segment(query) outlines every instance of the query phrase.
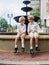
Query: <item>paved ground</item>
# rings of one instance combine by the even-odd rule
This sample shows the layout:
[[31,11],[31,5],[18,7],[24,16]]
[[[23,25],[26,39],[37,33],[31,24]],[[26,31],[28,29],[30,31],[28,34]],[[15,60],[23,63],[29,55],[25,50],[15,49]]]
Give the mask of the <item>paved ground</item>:
[[6,52],[8,53],[0,52],[0,60],[4,60],[15,61],[40,61],[47,60],[48,62],[49,58],[49,52],[37,53],[35,53],[35,54],[32,58],[29,53],[25,53],[21,54],[23,53],[17,53],[17,54]]
[[38,53],[36,52],[34,56],[32,58],[29,53],[23,53],[23,54],[19,52],[20,53],[15,54],[11,52],[12,53],[8,52],[4,53],[6,52],[0,52],[0,64],[3,60],[6,64],[6,61],[12,61],[9,63],[14,62],[36,62],[40,61],[38,62],[43,61],[49,61],[49,52],[44,52],[40,53],[42,52]]

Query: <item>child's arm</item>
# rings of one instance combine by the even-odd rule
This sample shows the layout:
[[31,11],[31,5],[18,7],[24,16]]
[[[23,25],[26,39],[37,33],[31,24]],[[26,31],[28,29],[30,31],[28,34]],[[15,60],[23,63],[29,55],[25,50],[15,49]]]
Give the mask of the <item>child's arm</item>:
[[25,33],[23,32],[18,33],[21,35]]
[[27,31],[29,36],[30,31],[31,33],[30,29],[30,25],[28,23],[28,30]]
[[21,35],[25,33],[26,31],[26,25],[24,25],[24,27],[23,32],[18,33]]
[[24,25],[23,33],[27,32],[26,31],[26,25]]

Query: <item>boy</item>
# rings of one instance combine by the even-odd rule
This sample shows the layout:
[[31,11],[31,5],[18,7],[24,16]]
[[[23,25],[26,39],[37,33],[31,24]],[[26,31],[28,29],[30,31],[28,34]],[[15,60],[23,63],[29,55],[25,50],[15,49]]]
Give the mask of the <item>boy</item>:
[[40,51],[40,49],[38,45],[38,40],[40,28],[38,24],[34,21],[34,17],[32,16],[28,16],[28,22],[29,20],[28,29],[28,33],[30,40],[30,54],[33,55],[34,55],[33,46],[34,42],[33,44],[33,38],[35,38],[35,47],[36,51]]
[[19,20],[20,23],[17,29],[17,35],[15,39],[15,44],[14,53],[17,53],[18,47],[18,45],[17,47],[19,36],[21,38],[22,48],[22,52],[24,52],[25,51],[24,40],[26,29],[26,27],[24,23],[25,23],[25,18],[24,17],[20,17]]

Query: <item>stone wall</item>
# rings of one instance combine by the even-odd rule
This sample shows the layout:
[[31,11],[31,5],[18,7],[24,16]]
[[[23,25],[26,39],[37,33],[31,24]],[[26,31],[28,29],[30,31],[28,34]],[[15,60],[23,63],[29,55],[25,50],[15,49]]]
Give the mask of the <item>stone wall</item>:
[[[0,35],[0,51],[7,52],[13,52],[14,51],[14,47],[15,41],[14,43],[15,39],[15,35]],[[39,40],[39,44],[41,51],[41,52],[48,51],[49,51],[49,34],[44,35],[46,34],[40,34]],[[25,38],[25,44],[26,52],[29,52],[29,39],[27,35]],[[18,44],[19,50],[17,51],[21,51],[21,45],[20,38]]]

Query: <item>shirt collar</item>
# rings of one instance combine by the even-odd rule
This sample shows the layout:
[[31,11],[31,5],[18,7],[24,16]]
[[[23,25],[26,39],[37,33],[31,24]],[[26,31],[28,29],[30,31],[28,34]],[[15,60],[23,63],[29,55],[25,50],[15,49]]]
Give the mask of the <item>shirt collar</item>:
[[20,24],[21,26],[25,26],[23,25],[25,24],[21,25],[21,22]]
[[34,24],[34,20],[31,24],[30,22],[31,25]]

